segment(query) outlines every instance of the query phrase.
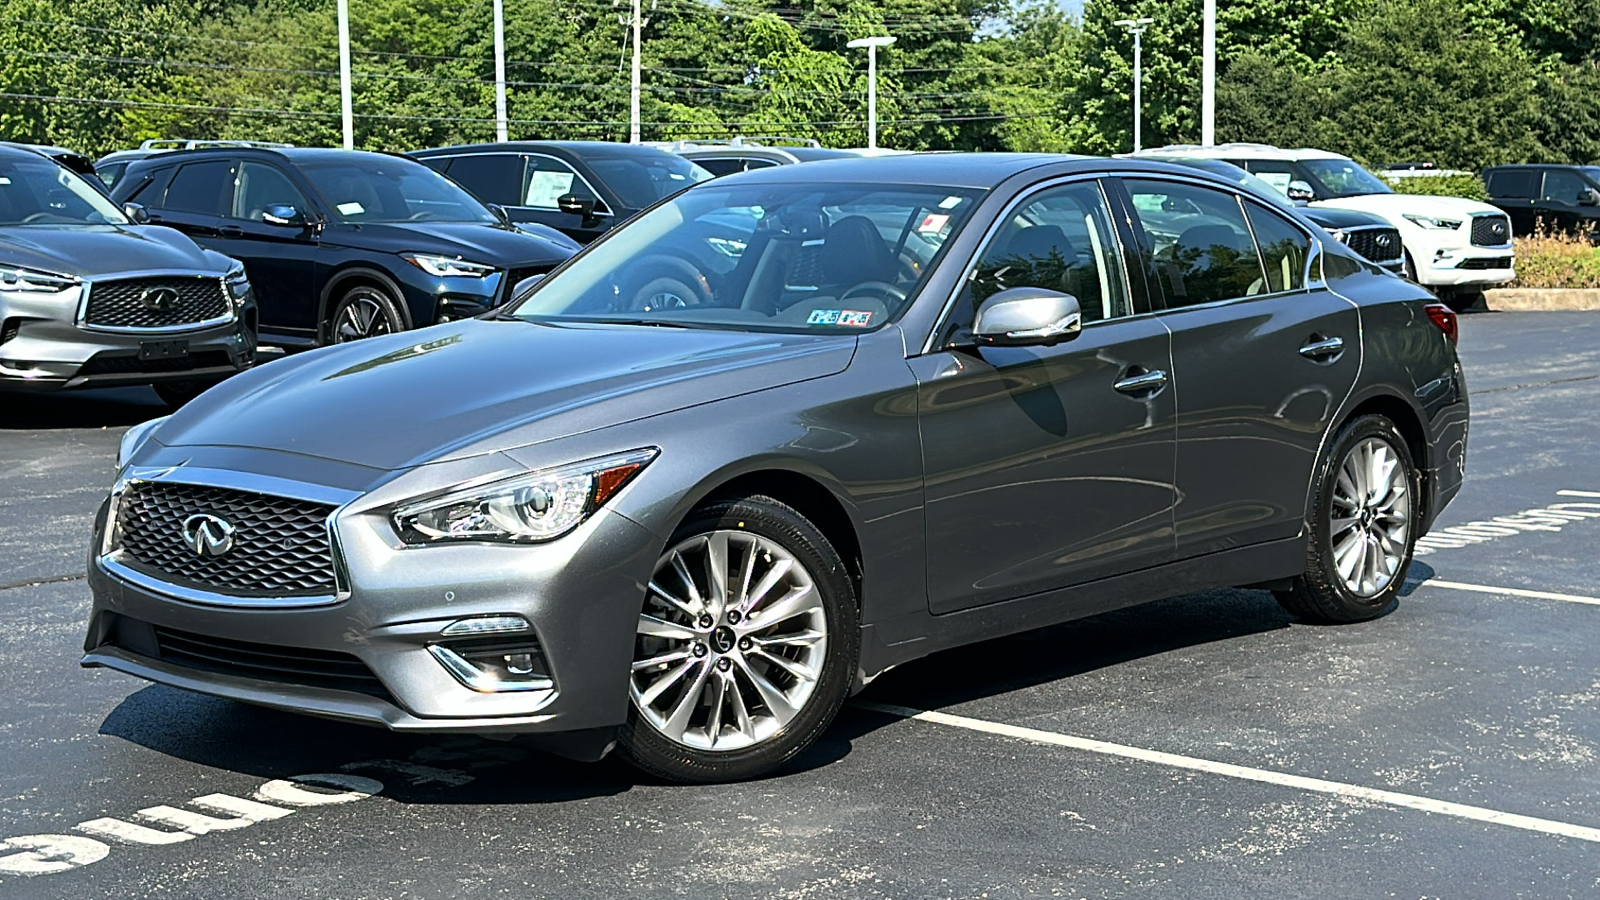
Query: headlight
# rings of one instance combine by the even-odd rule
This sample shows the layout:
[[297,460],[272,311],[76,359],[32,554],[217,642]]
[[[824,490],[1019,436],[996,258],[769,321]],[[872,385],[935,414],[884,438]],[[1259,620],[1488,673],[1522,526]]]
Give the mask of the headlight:
[[78,278],[19,267],[0,265],[0,291],[52,293],[63,291],[78,284]]
[[242,306],[252,291],[244,265],[236,261],[224,277],[224,282],[227,287],[229,294],[236,306]]
[[482,541],[528,543],[552,540],[572,530],[626,485],[659,451],[652,447],[522,475],[483,485],[457,490],[398,507],[391,518],[398,534],[407,544],[427,544],[451,541]]
[[739,258],[745,250],[747,246],[745,242],[731,239],[716,237],[710,237],[705,239],[707,243],[713,249],[731,258]]
[[484,278],[496,272],[496,267],[443,256],[420,254],[401,254],[402,258],[422,269],[426,272],[437,277],[461,277]]
[[117,460],[117,467],[119,471],[130,461],[133,456],[146,442],[150,434],[170,417],[164,416],[135,425],[126,431],[120,441]]
[[1434,230],[1458,230],[1462,224],[1462,220],[1455,220],[1421,215],[1403,214],[1405,219],[1425,229]]
[[1346,244],[1348,236],[1343,230],[1337,229],[1330,229],[1329,233],[1337,243]]

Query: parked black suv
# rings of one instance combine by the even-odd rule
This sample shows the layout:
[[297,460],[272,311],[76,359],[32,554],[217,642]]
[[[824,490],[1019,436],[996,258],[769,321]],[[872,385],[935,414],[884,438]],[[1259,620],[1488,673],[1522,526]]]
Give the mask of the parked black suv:
[[515,222],[534,222],[550,226],[585,244],[595,239],[662,198],[711,177],[710,173],[684,158],[650,146],[597,142],[569,141],[529,142],[525,141],[445,147],[411,152],[409,156],[448,176],[485,203],[499,205]]
[[555,232],[540,237],[521,230],[427,167],[403,157],[357,151],[231,147],[167,152],[131,163],[112,191],[116,202],[142,204],[152,221],[184,231],[202,245],[243,261],[257,293],[263,341],[290,347],[339,342],[479,314],[505,301],[518,280],[547,272],[572,255],[578,246]]
[[1484,169],[1483,177],[1490,196],[1489,202],[1509,214],[1515,235],[1533,234],[1540,222],[1548,229],[1578,234],[1600,244],[1600,166],[1544,165],[1506,165]]

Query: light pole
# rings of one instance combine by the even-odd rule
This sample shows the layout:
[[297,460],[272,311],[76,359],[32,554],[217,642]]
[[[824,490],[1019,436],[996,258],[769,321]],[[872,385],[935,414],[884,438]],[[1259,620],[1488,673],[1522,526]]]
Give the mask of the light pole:
[[846,46],[851,49],[867,48],[869,57],[868,90],[868,149],[877,149],[877,77],[876,54],[878,48],[893,45],[897,39],[892,36],[872,36],[849,41]]
[[1203,28],[1202,121],[1202,146],[1214,146],[1216,55],[1216,0],[1203,0]]
[[503,4],[502,0],[493,0],[493,14],[495,82],[496,139],[500,142],[508,142],[508,123],[506,89],[504,27]]
[[1155,21],[1151,18],[1117,20],[1113,24],[1125,28],[1134,38],[1133,58],[1133,153],[1139,153],[1142,145],[1142,35],[1148,26]]
[[351,60],[348,4],[347,0],[338,0],[336,5],[339,54],[340,83],[343,148],[347,150],[353,149],[353,109],[351,75]]

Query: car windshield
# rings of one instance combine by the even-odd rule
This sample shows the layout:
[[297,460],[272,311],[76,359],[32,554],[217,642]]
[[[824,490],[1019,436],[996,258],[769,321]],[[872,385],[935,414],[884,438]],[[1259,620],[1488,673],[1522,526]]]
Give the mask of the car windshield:
[[667,153],[647,156],[624,156],[591,158],[586,161],[598,178],[613,190],[627,207],[641,209],[696,183],[711,179],[713,174],[689,160]]
[[597,322],[798,333],[862,333],[896,318],[915,293],[939,251],[968,217],[981,192],[956,188],[862,184],[763,184],[730,186],[722,180],[687,191],[609,235],[539,286],[511,311],[516,317],[548,323]]
[[88,225],[127,224],[128,220],[111,200],[75,173],[44,157],[8,155],[0,159],[0,226],[51,225]]
[[1585,167],[1580,167],[1580,171],[1589,177],[1595,183],[1600,184],[1600,166],[1587,166]]
[[1331,197],[1346,197],[1373,194],[1393,194],[1392,188],[1362,167],[1349,159],[1308,159],[1301,161],[1301,165],[1327,189]]
[[494,223],[500,221],[485,206],[452,182],[428,167],[410,160],[374,155],[304,163],[301,168],[329,207],[343,220],[355,224],[418,222],[455,222]]

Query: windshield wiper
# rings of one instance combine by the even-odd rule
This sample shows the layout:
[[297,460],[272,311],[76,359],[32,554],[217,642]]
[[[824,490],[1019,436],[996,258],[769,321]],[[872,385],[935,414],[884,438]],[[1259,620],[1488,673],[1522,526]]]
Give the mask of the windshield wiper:
[[567,321],[580,322],[587,324],[608,324],[649,327],[659,327],[681,329],[689,329],[695,326],[683,323],[656,319],[636,318],[597,318],[568,318]]

